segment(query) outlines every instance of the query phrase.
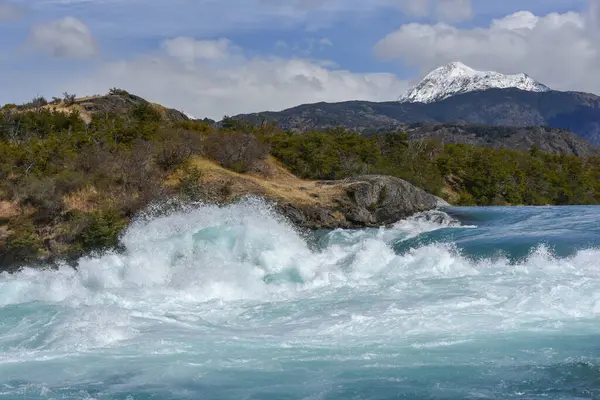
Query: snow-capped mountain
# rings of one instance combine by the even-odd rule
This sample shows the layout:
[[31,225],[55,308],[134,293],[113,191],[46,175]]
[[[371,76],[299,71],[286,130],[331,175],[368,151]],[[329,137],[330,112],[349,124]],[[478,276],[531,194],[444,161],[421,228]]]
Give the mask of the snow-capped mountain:
[[430,103],[442,100],[455,95],[495,88],[503,89],[508,88],[515,88],[526,91],[537,92],[544,92],[552,90],[523,73],[514,75],[506,75],[491,71],[477,71],[460,62],[453,62],[436,69],[431,72],[413,88],[404,93],[398,100],[403,103]]
[[195,120],[198,119],[194,116],[184,111],[182,111],[183,114],[191,120]]

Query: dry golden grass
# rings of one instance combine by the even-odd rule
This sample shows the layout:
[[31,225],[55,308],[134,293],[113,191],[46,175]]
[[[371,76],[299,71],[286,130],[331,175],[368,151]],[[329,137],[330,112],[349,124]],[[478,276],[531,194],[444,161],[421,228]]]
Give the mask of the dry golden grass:
[[157,103],[154,103],[150,102],[150,105],[160,113],[163,118],[167,118],[168,112],[169,109]]
[[6,219],[17,216],[20,214],[20,210],[19,205],[15,202],[4,201],[0,201],[0,218]]
[[100,204],[101,196],[94,187],[89,186],[85,188],[69,194],[63,198],[65,205],[66,210],[72,211],[90,212],[96,210]]
[[[204,158],[196,157],[191,160],[191,166],[196,168],[202,172],[202,183],[209,185],[227,185],[231,191],[232,196],[252,194],[265,196],[271,199],[285,201],[295,204],[317,204],[326,205],[331,203],[333,198],[339,195],[342,185],[324,185],[314,181],[300,179],[291,173],[273,157],[269,156],[261,167],[259,172],[244,174],[240,174],[224,168],[212,161]],[[169,186],[177,185],[182,177],[180,171],[171,176],[167,182]]]
[[[78,112],[84,122],[87,124],[91,123],[93,115],[93,112],[87,111],[86,108],[86,103],[91,100],[106,96],[98,95],[93,96],[88,96],[75,99],[74,104],[68,105],[63,101],[55,104],[49,104],[41,108],[55,111],[62,112],[66,114],[70,114],[76,111]],[[159,111],[159,112],[166,119],[168,109],[162,105],[154,103],[150,103],[152,107]]]
[[87,96],[79,98],[76,98],[74,104],[68,105],[62,99],[60,102],[52,104],[48,104],[42,108],[50,110],[61,112],[66,114],[70,114],[76,111],[79,113],[83,121],[88,124],[92,122],[92,112],[86,110],[85,107],[87,101],[98,98],[103,97],[102,95],[96,95],[92,96]]
[[92,113],[85,110],[85,109],[82,105],[77,103],[81,99],[77,99],[75,104],[68,106],[62,101],[56,104],[49,104],[43,107],[44,108],[53,111],[61,112],[65,114],[71,114],[76,111],[78,112],[82,120],[87,124],[91,123],[92,119]]
[[446,179],[446,183],[442,189],[442,197],[451,204],[455,204],[459,199],[460,195],[454,188],[459,182],[459,178],[453,175],[449,175]]

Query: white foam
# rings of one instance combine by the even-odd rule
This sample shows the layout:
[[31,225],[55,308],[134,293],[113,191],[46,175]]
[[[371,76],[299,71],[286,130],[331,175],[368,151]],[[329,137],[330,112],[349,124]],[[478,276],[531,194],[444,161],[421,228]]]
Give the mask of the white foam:
[[[24,270],[16,275],[0,275],[0,307],[22,306],[36,301],[35,310],[46,307],[54,316],[49,319],[23,319],[13,331],[0,326],[0,350],[6,358],[47,350],[75,351],[127,345],[157,332],[192,332],[205,335],[222,335],[221,330],[236,329],[243,335],[256,332],[267,337],[280,337],[284,331],[289,339],[319,338],[322,343],[339,339],[391,337],[398,340],[424,334],[451,335],[454,340],[469,340],[455,336],[521,329],[554,330],[565,321],[593,320],[600,316],[600,251],[596,249],[583,250],[571,257],[557,258],[548,248],[540,247],[524,260],[514,264],[503,258],[474,261],[465,257],[452,245],[431,244],[397,255],[390,245],[395,239],[446,227],[457,227],[456,220],[421,215],[385,230],[345,232],[346,238],[333,240],[322,250],[311,249],[302,236],[280,218],[262,201],[249,200],[230,207],[199,206],[168,215],[142,219],[132,224],[122,239],[127,251],[80,259],[77,271],[64,267],[57,271]],[[27,341],[26,337],[45,329],[45,336],[36,341]],[[181,344],[176,341],[170,351],[181,351]],[[441,338],[431,343],[446,343]],[[152,347],[149,352],[163,352]]]

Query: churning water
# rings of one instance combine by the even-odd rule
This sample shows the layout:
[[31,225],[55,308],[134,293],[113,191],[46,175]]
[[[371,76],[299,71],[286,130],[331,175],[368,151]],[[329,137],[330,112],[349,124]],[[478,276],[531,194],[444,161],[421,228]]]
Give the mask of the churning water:
[[321,232],[308,235],[298,233],[264,203],[250,200],[230,207],[199,206],[165,216],[141,219],[131,225],[122,240],[125,251],[81,258],[77,271],[66,267],[54,272],[26,269],[15,275],[0,275],[0,399],[506,399],[600,399],[600,207],[491,208],[455,208],[418,215],[389,229]]

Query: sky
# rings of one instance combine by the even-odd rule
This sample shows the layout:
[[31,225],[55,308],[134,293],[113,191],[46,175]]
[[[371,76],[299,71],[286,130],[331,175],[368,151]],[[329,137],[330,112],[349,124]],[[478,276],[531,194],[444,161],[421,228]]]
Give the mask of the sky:
[[354,100],[393,101],[429,71],[448,62],[460,61],[476,69],[513,73],[524,72],[556,90],[575,90],[600,94],[600,0],[0,0],[0,103],[23,103],[37,96],[58,97],[65,91],[79,96],[107,93],[110,88],[117,87],[200,118],[220,119],[225,115],[283,109],[306,103]]

